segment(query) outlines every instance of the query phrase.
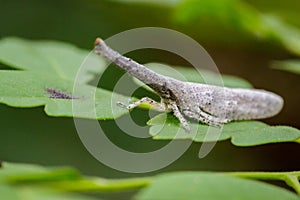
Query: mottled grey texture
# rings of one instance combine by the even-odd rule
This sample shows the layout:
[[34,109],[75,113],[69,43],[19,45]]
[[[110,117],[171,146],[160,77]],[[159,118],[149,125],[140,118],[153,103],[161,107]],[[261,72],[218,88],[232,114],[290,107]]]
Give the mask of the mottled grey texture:
[[128,109],[132,109],[142,103],[146,102],[161,110],[172,111],[177,118],[179,119],[185,130],[189,132],[189,126],[183,115],[209,125],[217,126],[218,127],[222,124],[234,120],[257,119],[270,117],[275,115],[283,108],[283,99],[276,94],[264,90],[231,88],[188,82],[183,82],[170,77],[161,75],[130,59],[121,55],[107,46],[103,40],[97,38],[95,44],[95,52],[98,54],[103,56],[123,69],[133,76],[137,78],[153,89],[162,98],[162,103],[160,104],[147,97],[127,106],[120,104]]
[[51,88],[47,88],[45,89],[48,94],[50,94],[50,98],[61,99],[77,99],[71,95],[68,94],[59,90]]

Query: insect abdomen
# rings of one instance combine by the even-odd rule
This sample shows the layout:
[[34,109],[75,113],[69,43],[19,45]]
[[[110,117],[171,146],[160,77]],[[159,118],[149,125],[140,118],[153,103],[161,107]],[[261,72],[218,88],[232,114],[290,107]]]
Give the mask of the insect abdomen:
[[262,90],[250,89],[229,89],[230,95],[230,99],[226,98],[225,102],[223,102],[226,106],[224,107],[226,111],[226,118],[232,120],[255,119],[259,119],[271,117],[279,113],[283,106],[283,99],[279,96],[271,92],[266,91]]

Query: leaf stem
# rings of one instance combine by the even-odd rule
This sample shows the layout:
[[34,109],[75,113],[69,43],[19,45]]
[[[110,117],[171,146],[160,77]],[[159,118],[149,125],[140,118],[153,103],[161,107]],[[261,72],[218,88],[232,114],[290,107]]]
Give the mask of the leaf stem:
[[287,176],[285,181],[287,185],[288,185],[294,189],[297,193],[299,196],[300,194],[300,188],[299,179],[298,181],[299,175],[298,177],[294,175],[289,175],[291,176]]
[[[50,186],[64,192],[108,192],[130,190],[138,189],[146,187],[156,178],[152,177],[139,177],[135,178],[115,179],[108,179],[96,177],[82,176],[75,169],[61,169],[43,172],[35,174],[23,174],[12,176],[7,177],[7,181],[12,184],[38,184],[36,183],[43,184],[46,186]],[[222,174],[244,178],[267,180],[279,180],[283,181],[292,188],[300,195],[300,185],[299,181],[300,175],[300,171],[293,171],[291,172],[218,172]]]
[[138,189],[148,186],[151,182],[153,178],[132,178],[124,179],[112,180],[100,178],[85,178],[79,180],[61,181],[53,183],[49,183],[52,185],[56,188],[65,192],[65,191],[80,192],[107,192],[120,191]]
[[296,143],[300,143],[300,138],[299,138],[295,140]]
[[[107,179],[90,177],[87,177],[79,180],[61,181],[53,183],[55,187],[60,189],[64,191],[85,192],[92,192],[90,191],[99,192],[108,192],[129,190],[138,189],[148,186],[152,181],[153,177],[134,178],[111,180]],[[266,180],[279,180],[283,181],[292,188],[300,195],[300,182],[299,184],[300,171],[294,171],[292,172],[221,172],[224,174],[232,176],[235,176],[243,178],[255,179]]]

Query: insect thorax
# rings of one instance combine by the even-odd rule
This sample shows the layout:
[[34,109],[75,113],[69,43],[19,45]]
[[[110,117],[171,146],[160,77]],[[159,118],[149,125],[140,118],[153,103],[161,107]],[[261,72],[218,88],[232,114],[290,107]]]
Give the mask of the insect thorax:
[[170,88],[167,87],[166,83],[158,84],[160,83],[149,83],[151,84],[146,84],[150,87],[156,92],[157,92],[160,97],[166,100],[170,100],[177,101],[177,97],[176,96],[170,89]]

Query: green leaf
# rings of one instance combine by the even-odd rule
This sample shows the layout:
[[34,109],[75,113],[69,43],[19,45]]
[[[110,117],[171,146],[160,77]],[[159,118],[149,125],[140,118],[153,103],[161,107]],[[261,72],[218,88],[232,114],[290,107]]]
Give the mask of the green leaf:
[[[112,119],[128,112],[118,106],[111,106],[116,104],[112,99],[112,92],[99,88],[94,87],[86,84],[105,69],[106,65],[104,60],[100,57],[89,53],[88,51],[79,49],[72,45],[66,44],[61,42],[45,41],[34,42],[17,38],[5,38],[0,41],[0,61],[8,66],[23,70],[0,70],[0,102],[11,106],[20,107],[33,107],[45,105],[45,110],[48,115],[53,116],[60,116],[79,117],[97,119]],[[116,95],[119,101],[127,102],[129,98],[121,95]],[[84,69],[80,68],[84,61]],[[115,109],[112,113],[112,107]],[[88,60],[83,60],[88,57]],[[80,74],[76,74],[80,71]]]
[[62,167],[58,168],[50,167],[51,168],[46,168],[38,165],[28,164],[15,164],[4,162],[1,168],[0,169],[0,183],[6,183],[4,182],[15,183],[25,182],[27,183],[41,181],[48,181],[71,180],[76,180],[81,178],[79,172],[71,168]]
[[[22,199],[78,199],[86,199],[86,197],[77,196],[78,192],[107,192],[147,188],[139,193],[138,199],[165,199],[166,195],[173,199],[176,197],[180,199],[184,196],[188,199],[196,198],[201,199],[215,198],[214,191],[218,192],[218,195],[225,195],[223,199],[244,199],[242,195],[248,195],[254,199],[262,199],[258,197],[269,197],[272,192],[283,199],[288,199],[294,197],[293,193],[288,192],[284,189],[258,182],[245,180],[237,177],[243,177],[252,179],[273,180],[285,181],[289,185],[299,192],[299,172],[240,172],[228,173],[186,172],[168,173],[153,177],[142,177],[122,179],[106,179],[98,177],[91,177],[83,176],[76,170],[72,168],[60,167],[44,167],[36,165],[24,164],[16,164],[4,162],[0,170],[0,191],[1,197],[8,197],[4,199],[18,199],[15,197],[22,197]],[[251,196],[251,191],[257,191],[257,196]],[[77,195],[69,195],[76,191]],[[248,186],[249,190],[245,191]],[[291,180],[295,181],[292,184]]]
[[282,70],[297,74],[300,74],[300,60],[286,60],[284,61],[274,61],[272,64],[272,68],[280,70]]
[[14,188],[19,188],[24,185],[32,187],[37,188],[37,187],[53,191],[68,192],[107,192],[128,190],[137,189],[147,186],[151,180],[148,178],[142,178],[114,179],[111,180],[103,178],[82,176],[78,171],[72,168],[62,167],[44,167],[36,165],[26,164],[16,164],[4,162],[0,170],[0,186],[5,185],[14,186]]
[[146,200],[154,199],[158,200],[163,199],[181,200],[182,199],[197,200],[201,199],[210,200],[218,200],[222,199],[239,200],[267,199],[278,200],[299,200],[300,197],[284,189],[264,183],[251,180],[248,180],[214,173],[196,172],[177,172],[156,176],[150,186],[140,191],[136,197],[137,200]]
[[80,49],[71,44],[55,41],[32,41],[19,38],[9,37],[0,40],[0,61],[5,64],[13,68],[31,71],[40,73],[44,75],[49,74],[55,77],[59,77],[64,80],[68,80],[72,81],[76,78],[79,68],[83,64],[88,55],[87,63],[84,64],[85,69],[80,77],[79,83],[86,83],[94,78],[96,74],[102,73],[105,69],[106,63],[101,57],[91,54],[89,55],[89,51]]
[[42,200],[40,199],[47,200],[95,200],[95,198],[77,194],[64,194],[53,191],[38,187],[23,186],[17,187],[13,187],[5,185],[0,185],[0,190],[1,198],[7,200]]
[[[93,198],[86,197],[81,195],[63,194],[61,192],[58,192],[49,187],[47,188],[45,183],[52,182],[67,181],[65,180],[74,181],[81,179],[80,174],[75,170],[71,168],[46,168],[41,166],[29,164],[15,164],[4,162],[0,170],[0,190],[1,198],[8,200],[14,200],[18,199],[27,200],[35,200],[41,199],[58,200],[62,199],[69,200],[73,199],[92,200]],[[39,185],[32,183],[40,183]]]
[[220,141],[228,139],[231,139],[232,144],[239,146],[252,146],[270,143],[285,142],[299,142],[296,140],[300,138],[300,130],[292,127],[284,126],[270,126],[262,122],[254,121],[238,121],[225,124],[222,130],[217,128],[211,127],[211,132],[208,133],[209,126],[202,124],[194,123],[190,123],[191,133],[186,133],[182,127],[181,129],[179,122],[177,118],[170,114],[160,114],[149,120],[148,123],[151,127],[149,131],[150,135],[152,135],[154,139],[162,140],[183,139],[191,139],[196,142],[213,141]]

